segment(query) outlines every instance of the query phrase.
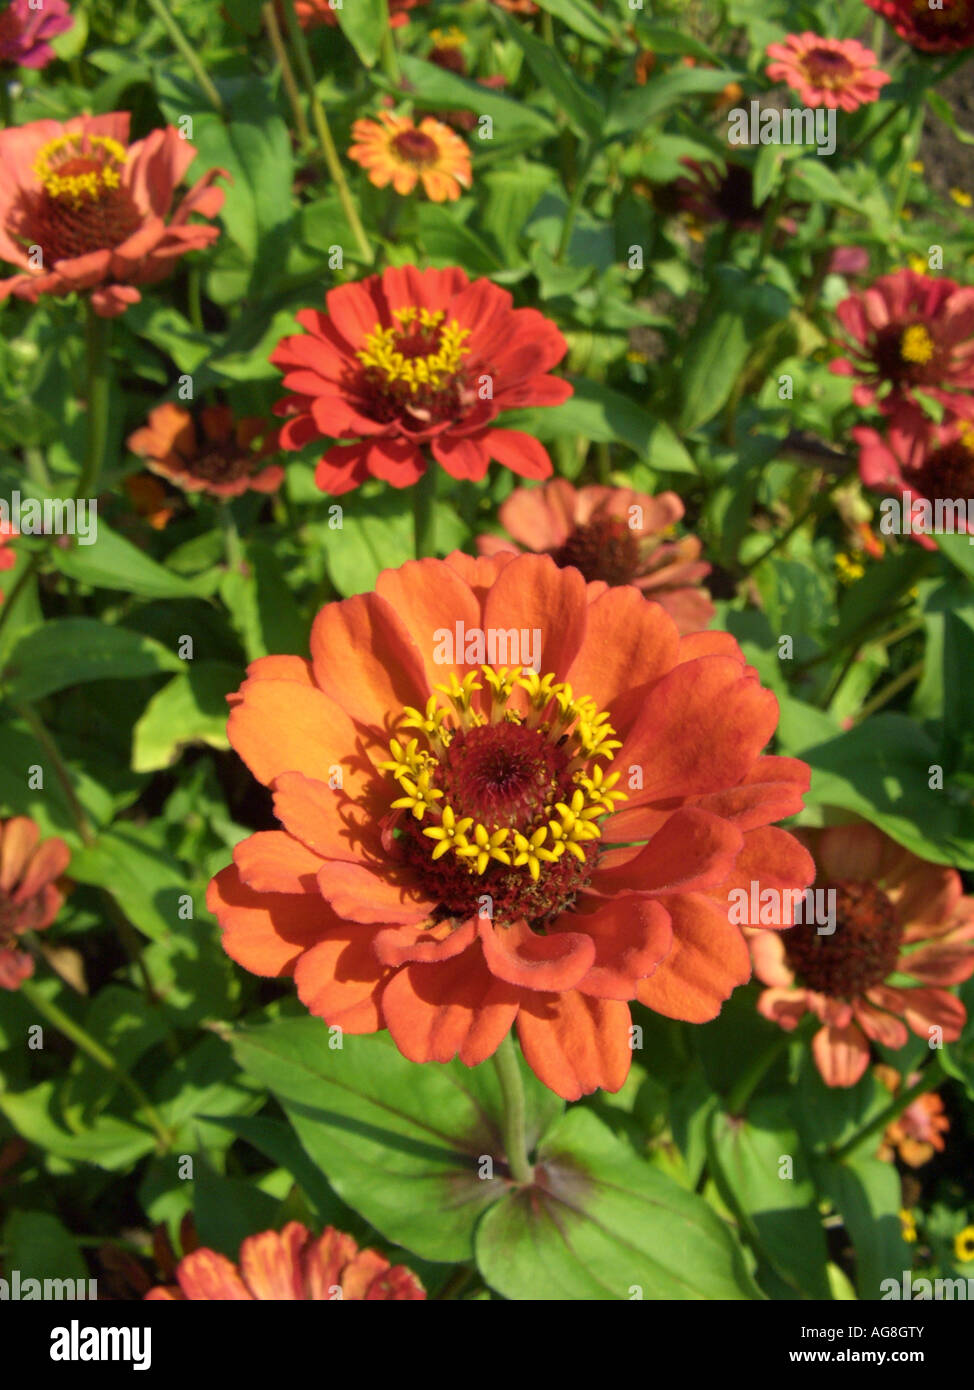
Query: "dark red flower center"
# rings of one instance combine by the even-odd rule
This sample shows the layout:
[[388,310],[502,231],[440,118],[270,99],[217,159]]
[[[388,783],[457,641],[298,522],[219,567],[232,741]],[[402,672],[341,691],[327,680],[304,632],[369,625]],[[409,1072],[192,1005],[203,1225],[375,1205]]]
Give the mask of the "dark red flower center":
[[974,426],[969,428],[954,442],[932,452],[917,471],[915,489],[929,500],[953,500],[974,498]]
[[393,147],[400,158],[417,168],[428,168],[437,161],[439,151],[436,141],[426,133],[416,129],[408,129],[399,133],[392,141]]
[[879,375],[896,385],[903,383],[919,385],[928,384],[941,384],[943,373],[943,353],[927,324],[918,321],[907,323],[895,323],[887,325],[876,334],[874,346],[874,357]]
[[186,469],[193,477],[217,484],[233,482],[258,471],[264,465],[257,454],[244,450],[232,440],[223,445],[207,444],[205,451],[187,462]]
[[630,584],[638,572],[640,563],[640,550],[637,537],[623,519],[603,515],[575,528],[562,546],[548,552],[559,566],[573,566],[579,569],[587,581],[601,580],[612,586]]
[[124,147],[110,137],[86,136],[76,133],[55,138],[42,148],[33,166],[42,188],[23,191],[13,216],[13,230],[24,245],[41,247],[45,270],[61,259],[70,259],[101,250],[113,249],[138,230],[144,220],[120,174],[128,155]]
[[835,930],[830,934],[820,934],[816,922],[805,922],[785,930],[782,939],[788,964],[806,987],[835,999],[852,1000],[884,981],[895,969],[902,940],[902,928],[896,921],[892,903],[886,894],[872,883],[857,881],[840,881],[829,885],[826,891],[835,890]]
[[855,73],[855,68],[848,58],[842,53],[826,47],[814,47],[803,54],[800,61],[809,79],[817,85],[829,88],[836,86],[840,87]]
[[394,311],[395,324],[387,328],[378,323],[355,355],[363,366],[357,382],[350,385],[364,414],[385,424],[397,420],[403,429],[420,434],[446,420],[459,418],[468,411],[475,394],[468,388],[463,363],[469,352],[470,329],[461,329],[456,320],[447,320],[444,312],[409,306]]

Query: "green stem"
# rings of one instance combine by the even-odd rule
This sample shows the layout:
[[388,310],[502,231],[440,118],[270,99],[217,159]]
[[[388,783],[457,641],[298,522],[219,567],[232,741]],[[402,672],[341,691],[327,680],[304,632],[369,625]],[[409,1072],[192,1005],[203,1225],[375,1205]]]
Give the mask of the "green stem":
[[40,563],[40,551],[35,551],[28,558],[12,587],[6,594],[3,602],[0,606],[0,634],[4,627],[14,609],[15,602],[28,582],[32,578]]
[[51,762],[55,775],[63,790],[76,823],[81,840],[85,846],[92,846],[96,838],[88,818],[76,794],[65,764],[53,739],[46,727],[35,711],[29,704],[21,703],[14,706],[19,716],[23,719]]
[[743,1114],[751,1097],[763,1078],[781,1054],[786,1050],[795,1037],[795,1032],[788,1033],[781,1029],[781,1034],[762,1052],[757,1055],[743,1074],[739,1077],[728,1098],[727,1111],[731,1116],[739,1116]]
[[417,559],[436,555],[436,524],[435,509],[438,463],[427,454],[425,471],[412,490],[414,530],[414,552]]
[[915,106],[903,147],[903,158],[900,170],[897,191],[892,214],[895,231],[898,235],[901,215],[905,206],[909,186],[910,170],[909,166],[915,160],[921,137],[925,111],[924,91],[914,95]]
[[525,1125],[525,1099],[517,1054],[512,1036],[509,1032],[493,1056],[494,1065],[500,1082],[503,1104],[502,1130],[509,1171],[514,1181],[520,1184],[529,1184],[533,1179],[533,1168],[527,1155]]
[[225,555],[228,569],[232,572],[240,572],[246,564],[240,535],[232,509],[232,503],[228,500],[224,500],[219,507],[219,518],[221,530],[223,534]]
[[325,112],[316,91],[314,74],[307,42],[297,17],[293,0],[285,0],[285,12],[290,40],[310,102],[312,117],[322,155],[336,188],[346,219],[358,246],[361,257],[368,264],[373,264],[374,256],[361,222],[338,155]]
[[791,166],[786,165],[782,171],[779,185],[765,214],[760,242],[751,271],[752,276],[758,274],[771,247],[778,224],[786,200]]
[[303,149],[311,145],[311,135],[301,102],[299,90],[283,39],[274,3],[272,1],[262,6],[262,16],[269,40],[281,73],[282,80],[294,118],[298,141]]
[[86,387],[87,437],[84,463],[75,494],[76,498],[90,498],[95,495],[104,457],[107,438],[109,408],[111,319],[100,317],[95,311],[90,298],[86,304]]
[[803,301],[802,312],[808,318],[814,309],[834,251],[828,240],[837,219],[837,209],[833,206],[828,213],[820,235],[825,244],[814,259],[812,274]]
[[224,102],[205,69],[198,52],[185,36],[168,7],[166,0],[148,0],[150,6],[167,31],[174,45],[188,64],[198,84],[214,108],[223,115],[224,111]]
[[920,679],[923,673],[924,665],[923,661],[918,661],[890,682],[880,691],[878,695],[862,706],[856,718],[857,723],[862,721],[883,707],[906,687]]
[[938,1055],[924,1070],[919,1080],[896,1097],[889,1106],[872,1121],[845,1143],[830,1150],[830,1157],[835,1161],[841,1161],[873,1135],[884,1131],[914,1100],[939,1085],[946,1078],[941,1059]]
[[590,148],[585,155],[571,194],[569,204],[562,227],[558,246],[554,260],[561,263],[568,250],[575,222],[588,181],[595,155],[594,150]]
[[198,265],[194,265],[189,268],[187,290],[189,317],[193,328],[198,332],[204,332],[204,323],[202,314],[201,293],[201,273]]
[[0,72],[0,121],[5,128],[13,125],[12,110],[12,102],[8,83],[5,76]]
[[81,1050],[117,1080],[137,1103],[157,1138],[160,1152],[169,1148],[172,1137],[149,1098],[124,1068],[120,1066],[112,1055],[81,1026],[72,1019],[56,1004],[46,998],[33,980],[22,981],[20,988],[22,994],[51,1026],[68,1038]]
[[397,89],[401,81],[398,57],[393,31],[387,22],[380,44],[380,58],[383,71]]

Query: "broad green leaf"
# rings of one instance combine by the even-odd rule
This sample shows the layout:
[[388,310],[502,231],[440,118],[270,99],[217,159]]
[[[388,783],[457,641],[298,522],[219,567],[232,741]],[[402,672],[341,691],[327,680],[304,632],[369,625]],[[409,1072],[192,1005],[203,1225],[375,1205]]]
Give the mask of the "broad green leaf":
[[[229,1038],[240,1066],[268,1087],[282,1104],[301,1143],[341,1198],[387,1237],[430,1260],[465,1260],[471,1257],[473,1229],[480,1214],[508,1190],[499,1122],[501,1099],[496,1072],[491,1064],[471,1069],[460,1063],[416,1065],[405,1060],[386,1034],[341,1037],[341,1048],[330,1046],[335,1037],[321,1020],[309,1017],[238,1028]],[[521,1064],[527,1093],[529,1146],[533,1144],[562,1103]]]
[[62,1160],[90,1164],[111,1171],[125,1171],[155,1147],[155,1138],[150,1130],[110,1114],[103,1114],[79,1133],[73,1133],[64,1126],[58,1115],[55,1082],[47,1081],[27,1091],[16,1092],[0,1090],[0,1110],[16,1131],[30,1143]]
[[721,91],[731,81],[739,80],[743,74],[735,71],[680,67],[658,76],[652,76],[645,86],[626,91],[612,104],[602,134],[608,138],[643,130],[654,119],[673,105],[684,102],[685,98]]
[[423,107],[435,110],[460,109],[491,117],[493,124],[492,141],[484,143],[489,149],[519,134],[531,134],[536,143],[556,134],[556,125],[545,113],[437,66],[408,55],[403,55],[400,60],[401,71],[412,89],[422,93]]
[[867,1301],[882,1297],[881,1282],[888,1278],[901,1279],[903,1271],[910,1268],[913,1259],[903,1238],[899,1212],[902,1202],[900,1178],[894,1165],[869,1156],[860,1156],[842,1163],[820,1160],[814,1163],[814,1172],[818,1186],[832,1201],[842,1217],[856,1254],[856,1281],[859,1297]]
[[93,619],[78,617],[51,620],[23,636],[11,652],[1,676],[9,697],[15,701],[34,701],[69,686],[103,679],[132,678],[182,669],[183,664],[175,654],[152,638]]
[[612,45],[616,39],[614,30],[605,17],[587,0],[538,0],[539,7],[548,12],[582,37],[605,47]]
[[347,0],[335,5],[334,14],[341,29],[366,67],[372,67],[378,58],[383,36],[388,31],[389,17],[387,0]]
[[49,547],[49,556],[58,569],[70,579],[97,587],[124,591],[147,599],[201,597],[204,591],[201,585],[187,581],[157,563],[99,519],[97,545],[74,545],[66,549],[56,546]]
[[148,772],[171,766],[186,746],[199,743],[218,749],[229,748],[226,730],[228,711],[226,695],[239,686],[243,674],[238,667],[222,662],[184,662],[182,671],[158,691],[149,702],[133,730],[132,767],[137,772]]
[[596,89],[586,87],[576,76],[572,68],[558,52],[532,33],[526,26],[507,15],[498,13],[495,17],[512,40],[520,47],[535,77],[542,87],[553,96],[572,129],[580,136],[595,139],[600,137],[605,120],[605,113]]
[[513,1190],[487,1212],[476,1231],[477,1266],[489,1284],[506,1298],[517,1300],[737,1300],[761,1297],[747,1273],[744,1257],[728,1227],[704,1200],[685,1190],[637,1155],[585,1107],[573,1107],[546,1133],[536,1156],[536,1181],[531,1187]]
[[[26,1279],[49,1280],[85,1280],[82,1296],[87,1296],[89,1272],[73,1236],[57,1218],[45,1212],[15,1209],[11,1211],[3,1227],[4,1269],[9,1280],[15,1270],[19,1272],[22,1289]],[[47,1298],[65,1296],[42,1288],[40,1296]]]
[[784,1286],[788,1297],[829,1298],[826,1239],[816,1207],[816,1194],[807,1159],[789,1116],[787,1097],[769,1096],[755,1099],[744,1117],[731,1116],[722,1111],[715,1112],[710,1133],[711,1166],[725,1201],[736,1211],[761,1255]]
[[93,845],[82,848],[71,858],[70,873],[73,879],[102,888],[115,898],[125,915],[144,935],[157,940],[163,938],[180,919],[181,898],[188,890],[185,876],[152,833],[130,823],[119,823],[102,834]]

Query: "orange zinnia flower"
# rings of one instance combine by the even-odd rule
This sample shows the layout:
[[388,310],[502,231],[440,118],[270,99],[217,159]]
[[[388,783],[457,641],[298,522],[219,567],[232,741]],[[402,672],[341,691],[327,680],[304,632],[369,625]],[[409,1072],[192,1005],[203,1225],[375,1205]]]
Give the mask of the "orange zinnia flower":
[[[312,29],[323,26],[337,27],[339,23],[337,10],[341,8],[340,4],[329,5],[328,0],[295,0],[295,11],[302,29]],[[409,23],[408,11],[421,5],[427,4],[430,0],[388,0],[391,29],[401,27]]]
[[243,417],[235,423],[230,407],[222,405],[204,407],[199,413],[200,434],[196,428],[192,415],[182,407],[168,401],[150,412],[148,424],[133,433],[126,442],[130,450],[145,461],[150,470],[188,492],[201,491],[223,498],[236,496],[249,490],[265,493],[275,491],[284,480],[284,468],[265,463],[278,449],[275,430],[259,417]]
[[207,1247],[197,1249],[182,1259],[176,1269],[178,1285],[153,1287],[145,1296],[145,1300],[238,1301],[321,1301],[356,1300],[420,1301],[427,1297],[417,1277],[405,1265],[394,1266],[374,1249],[360,1250],[353,1237],[328,1226],[318,1239],[299,1221],[286,1224],[280,1233],[270,1230],[244,1239],[239,1252],[239,1265]]
[[[943,1101],[937,1093],[929,1091],[920,1095],[886,1128],[877,1156],[886,1161],[892,1161],[897,1154],[909,1166],[915,1168],[922,1166],[945,1147],[944,1135],[950,1130],[950,1120],[944,1112]],[[911,1073],[905,1079],[892,1067],[880,1064],[874,1068],[874,1075],[894,1097],[902,1086],[912,1087],[920,1078],[920,1073]]]
[[395,116],[380,110],[377,120],[359,119],[353,125],[353,143],[348,152],[349,157],[364,168],[375,186],[381,188],[391,183],[398,194],[409,195],[421,181],[425,194],[434,202],[454,201],[460,197],[461,188],[469,188],[472,181],[470,152],[464,141],[446,125],[428,115],[417,126],[409,116]]
[[654,497],[625,488],[590,486],[578,489],[561,477],[538,488],[518,488],[499,508],[499,519],[514,541],[487,534],[477,538],[478,553],[486,555],[527,550],[549,554],[560,566],[574,565],[588,581],[602,580],[609,585],[632,584],[670,613],[682,634],[706,627],[714,616],[715,608],[699,582],[709,574],[711,565],[699,561],[701,546],[698,538],[664,539],[684,513],[683,503],[674,492],[664,492]]
[[16,938],[24,932],[43,929],[51,924],[63,904],[63,894],[55,882],[66,869],[71,853],[63,840],[53,837],[41,842],[39,827],[29,817],[15,817],[0,824],[0,988],[14,990],[33,974],[34,966],[30,956],[15,947]]
[[[835,930],[822,934],[815,922],[806,922],[783,933],[759,931],[750,940],[756,975],[768,986],[758,1001],[758,1011],[790,1032],[808,1011],[822,1022],[811,1048],[822,1079],[830,1086],[856,1085],[869,1063],[871,1040],[896,1050],[908,1041],[907,1027],[926,1040],[933,1025],[942,1029],[943,1042],[956,1041],[966,1021],[965,1006],[942,986],[959,983],[974,973],[974,899],[963,897],[960,876],[954,869],[922,861],[869,824],[859,824],[798,833],[813,852],[818,870],[817,889],[835,890]],[[919,983],[904,986],[886,983],[896,973]]]
[[104,115],[74,117],[63,124],[49,119],[0,131],[0,161],[5,171],[0,187],[0,258],[20,267],[20,273],[0,282],[0,302],[11,294],[36,302],[41,294],[66,295],[75,291],[90,291],[94,310],[103,317],[116,316],[141,298],[136,284],[152,283],[168,275],[179,256],[208,245],[220,235],[217,227],[189,223],[192,212],[212,219],[223,205],[224,191],[211,186],[217,177],[230,177],[223,169],[211,168],[186,195],[167,222],[175,190],[196,153],[174,127],[153,131],[144,139],[128,145],[130,114],[118,112]]
[[777,706],[726,632],[680,636],[669,614],[631,587],[608,588],[536,554],[475,559],[457,552],[446,561],[424,559],[381,574],[374,592],[324,606],[311,629],[311,660],[278,655],[255,661],[232,701],[229,740],[257,778],[273,790],[281,830],[257,833],[235,847],[234,861],[211,882],[207,900],[231,958],[259,975],[292,976],[310,1012],[354,1034],[386,1029],[409,1060],[480,1063],[495,1052],[515,1021],[526,1060],[543,1082],[566,1099],[623,1086],[631,1058],[629,1001],[636,998],[669,1017],[705,1021],[751,972],[746,940],[728,918],[729,889],[740,878],[798,887],[814,869],[804,848],[770,823],[799,809],[809,769],[795,760],[760,756],[777,723]]
[[545,478],[553,469],[544,447],[523,431],[491,427],[499,412],[510,408],[560,404],[572,394],[571,384],[548,374],[567,352],[567,344],[555,325],[533,308],[513,309],[511,295],[484,278],[471,282],[460,268],[421,270],[406,265],[327,292],[327,313],[304,309],[296,315],[306,334],[283,338],[269,360],[285,371],[283,386],[293,393],[275,406],[275,414],[290,416],[280,433],[282,447],[297,450],[319,437],[361,441],[331,447],[317,465],[316,482],[321,490],[336,496],[362,484],[370,474],[401,488],[415,483],[426,470],[425,448],[453,478],[476,480],[484,477],[491,457],[524,477]]
[[856,41],[820,37],[810,32],[787,35],[783,43],[773,43],[765,50],[772,61],[765,70],[769,79],[786,83],[797,92],[801,101],[808,107],[839,108],[851,112],[878,99],[881,88],[892,79],[879,68],[876,54]]

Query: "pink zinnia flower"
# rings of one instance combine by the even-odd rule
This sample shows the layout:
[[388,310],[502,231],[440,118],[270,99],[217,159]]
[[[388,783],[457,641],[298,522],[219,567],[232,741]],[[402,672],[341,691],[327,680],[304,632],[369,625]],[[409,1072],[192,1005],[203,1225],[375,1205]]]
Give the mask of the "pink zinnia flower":
[[882,87],[891,80],[890,76],[878,68],[876,55],[857,41],[820,37],[810,32],[789,34],[783,43],[770,44],[765,52],[773,60],[765,70],[771,81],[787,83],[797,92],[801,101],[808,107],[840,108],[849,112],[876,100]]
[[0,824],[0,989],[15,990],[33,974],[34,965],[30,956],[16,947],[17,938],[25,932],[41,930],[51,924],[63,903],[63,894],[55,882],[66,868],[70,857],[68,846],[58,837],[41,841],[39,827],[29,817],[15,817]]
[[32,7],[29,0],[13,0],[0,15],[0,64],[18,65],[26,68],[41,69],[51,62],[56,56],[49,44],[50,40],[73,27],[74,21],[65,0],[43,0],[42,7]]
[[170,217],[174,194],[196,153],[174,127],[154,130],[144,139],[129,145],[129,113],[115,112],[104,115],[73,117],[64,124],[48,119],[0,131],[0,256],[21,271],[0,283],[0,302],[12,294],[35,303],[40,295],[90,291],[93,308],[102,317],[114,317],[142,298],[135,285],[156,282],[171,272],[178,257],[211,244],[219,235],[218,227],[189,223],[193,212],[212,219],[223,205],[224,191],[211,186],[217,177],[230,177],[223,169],[211,168],[189,191]]
[[[870,1060],[870,1040],[894,1050],[906,1045],[909,1030],[928,1041],[931,1027],[940,1027],[945,1043],[957,1040],[967,1020],[966,1007],[944,987],[961,982],[974,973],[974,899],[964,897],[958,871],[920,860],[870,824],[858,824],[792,833],[811,849],[817,866],[816,891],[835,889],[835,931],[820,934],[818,922],[805,922],[782,931],[764,930],[752,933],[750,942],[755,973],[768,987],[757,1002],[760,1013],[791,1032],[807,1012],[817,1016],[822,1025],[812,1041],[812,1052],[821,1077],[829,1086],[852,1086],[860,1080]],[[908,976],[910,984],[889,983],[891,976]]]
[[[859,447],[859,470],[863,483],[878,491],[889,491],[901,498],[910,493],[911,536],[927,550],[937,548],[929,535],[930,523],[924,519],[925,503],[964,501],[974,496],[974,424],[949,415],[940,426],[929,421],[920,433],[902,429],[895,421],[891,422],[885,436],[870,427],[856,427],[851,432]],[[957,527],[974,535],[974,517]]]
[[578,489],[561,477],[536,488],[518,488],[499,508],[499,519],[511,538],[484,534],[477,538],[478,554],[487,555],[525,550],[550,555],[560,566],[575,566],[588,582],[600,580],[610,585],[633,585],[668,611],[682,634],[707,628],[716,610],[701,582],[710,572],[710,564],[700,561],[701,543],[695,536],[666,538],[685,511],[681,499],[671,491],[652,496],[626,488],[588,486]]

